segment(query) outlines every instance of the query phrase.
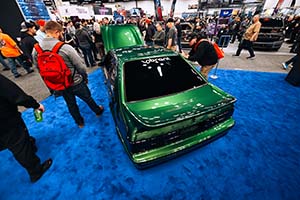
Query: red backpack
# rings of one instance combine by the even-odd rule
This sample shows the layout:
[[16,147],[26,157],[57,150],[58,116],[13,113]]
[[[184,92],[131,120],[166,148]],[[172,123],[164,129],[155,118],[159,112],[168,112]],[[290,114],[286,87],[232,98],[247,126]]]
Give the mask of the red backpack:
[[37,42],[34,46],[37,52],[37,63],[39,71],[39,72],[47,87],[55,91],[65,90],[66,89],[70,87],[73,83],[72,73],[70,69],[68,68],[63,59],[58,53],[59,49],[61,48],[64,43],[62,42],[58,42],[53,48],[51,51],[47,50],[44,51],[39,45]]

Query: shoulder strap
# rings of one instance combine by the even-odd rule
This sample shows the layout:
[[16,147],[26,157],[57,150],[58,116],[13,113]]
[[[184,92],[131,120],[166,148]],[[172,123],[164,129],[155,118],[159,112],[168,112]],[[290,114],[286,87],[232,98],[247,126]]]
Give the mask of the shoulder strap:
[[34,47],[38,54],[41,54],[43,51],[44,50],[40,47],[39,43],[35,43],[37,44],[34,44]]
[[194,51],[196,51],[201,42],[206,41],[210,42],[206,39],[200,39],[196,44],[194,47]]
[[56,43],[56,44],[52,49],[53,54],[54,53],[58,53],[58,52],[62,46],[63,44],[64,46],[64,42],[60,42]]

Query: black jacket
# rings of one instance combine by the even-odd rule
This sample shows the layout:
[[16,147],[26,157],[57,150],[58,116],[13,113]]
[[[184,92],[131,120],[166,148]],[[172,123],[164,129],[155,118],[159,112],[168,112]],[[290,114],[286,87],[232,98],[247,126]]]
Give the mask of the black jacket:
[[34,44],[38,43],[36,39],[31,35],[27,33],[21,33],[21,41],[20,46],[25,56],[31,60],[32,62],[32,53],[34,46]]
[[83,29],[77,29],[75,33],[75,35],[78,41],[80,47],[88,48],[91,47],[92,42],[92,38],[91,37],[86,29],[82,28]]
[[218,58],[215,50],[213,46],[210,42],[206,41],[202,41],[202,43],[201,41],[196,49],[195,50],[193,46],[192,50],[189,53],[189,57],[188,59],[192,61],[196,61],[202,66],[214,65],[215,64],[218,62]]
[[16,126],[16,121],[21,117],[21,113],[18,110],[18,106],[23,106],[27,108],[32,108],[36,109],[40,106],[38,102],[32,97],[28,95],[18,86],[13,82],[7,78],[0,74],[0,135],[8,128],[14,126]]

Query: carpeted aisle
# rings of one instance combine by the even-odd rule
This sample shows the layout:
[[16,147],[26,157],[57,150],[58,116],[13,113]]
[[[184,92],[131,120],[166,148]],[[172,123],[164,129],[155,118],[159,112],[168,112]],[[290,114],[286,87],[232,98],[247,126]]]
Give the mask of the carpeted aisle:
[[135,168],[127,156],[116,134],[113,120],[109,110],[106,89],[103,82],[101,69],[90,75],[90,81],[89,86],[97,102],[103,104],[106,109],[103,116],[97,118],[84,103],[80,102],[80,108],[87,124],[83,129],[77,128],[69,114],[62,98],[49,97],[43,103],[46,109],[43,122],[35,123],[32,109],[23,112],[23,116],[32,135],[36,137],[39,149],[38,155],[44,160],[50,157],[54,160],[53,166],[37,184],[31,184],[25,170],[17,164],[9,151],[0,151],[0,199],[22,199],[26,200],[39,199],[142,199],[241,199],[300,199],[300,88],[294,87],[284,81],[285,74],[222,70],[218,71],[219,78],[211,82],[238,98],[234,115],[236,126],[225,136],[208,145],[163,164],[141,171]]

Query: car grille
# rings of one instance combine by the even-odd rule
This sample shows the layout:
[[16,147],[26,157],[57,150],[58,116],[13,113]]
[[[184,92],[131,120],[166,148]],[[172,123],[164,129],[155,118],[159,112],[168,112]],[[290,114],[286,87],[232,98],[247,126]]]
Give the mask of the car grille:
[[260,36],[259,38],[258,36],[257,42],[271,42],[280,41],[282,38],[279,36]]
[[201,132],[202,132],[214,126],[219,123],[223,122],[231,117],[233,113],[233,109],[230,109],[219,115],[209,119],[202,122],[186,128],[172,131],[172,132],[154,137],[136,142],[135,143],[131,143],[131,148],[132,153],[144,152],[145,151],[161,147],[179,141],[183,140]]

